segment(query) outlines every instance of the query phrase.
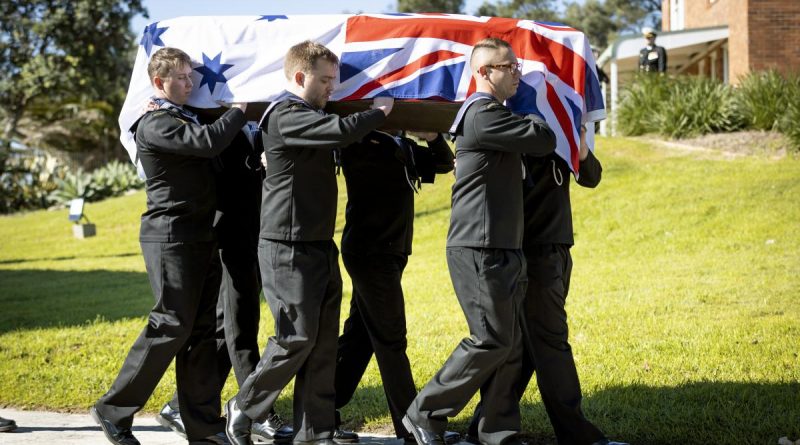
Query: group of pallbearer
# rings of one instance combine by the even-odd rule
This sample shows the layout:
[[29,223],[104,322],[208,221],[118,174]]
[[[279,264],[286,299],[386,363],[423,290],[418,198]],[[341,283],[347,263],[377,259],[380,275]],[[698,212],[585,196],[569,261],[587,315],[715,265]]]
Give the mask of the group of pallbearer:
[[[193,90],[191,59],[178,48],[163,48],[153,53],[147,69],[155,93],[149,108],[133,126],[138,160],[146,176],[147,210],[142,216],[140,242],[155,301],[147,323],[128,354],[112,386],[90,410],[111,444],[139,445],[131,430],[134,414],[143,407],[174,358],[177,390],[156,418],[186,438],[190,444],[251,444],[255,441],[317,445],[358,442],[357,434],[342,430],[338,409],[350,401],[373,354],[379,367],[396,436],[408,444],[433,445],[463,441],[487,445],[522,444],[519,401],[534,373],[559,444],[612,444],[582,413],[580,387],[568,339],[565,306],[571,270],[572,221],[569,195],[570,169],[555,152],[556,136],[541,117],[515,115],[503,103],[517,92],[521,68],[508,42],[492,37],[475,43],[469,64],[478,90],[462,106],[451,130],[455,139],[455,156],[441,134],[417,134],[427,147],[401,134],[378,131],[393,108],[392,98],[376,97],[368,110],[343,117],[322,111],[336,86],[339,60],[327,47],[307,40],[290,48],[285,58],[286,91],[270,104],[257,128],[245,120],[245,104],[236,104],[211,123],[183,108]],[[406,349],[406,323],[401,278],[411,252],[415,195],[421,185],[455,168],[446,256],[453,285],[470,331],[431,380],[417,393]],[[337,201],[337,174],[344,173],[348,199],[341,245],[342,260],[354,284],[349,315],[339,336],[342,287],[337,246],[333,240]],[[585,128],[581,133],[579,185],[594,187],[600,180],[601,166],[585,143]],[[261,355],[258,348],[259,294],[262,288],[274,320],[274,331]],[[465,435],[446,431],[447,419],[458,414],[478,391],[481,399]],[[294,378],[293,426],[283,426],[273,407],[281,391]],[[224,406],[220,393],[232,367],[240,389]]]

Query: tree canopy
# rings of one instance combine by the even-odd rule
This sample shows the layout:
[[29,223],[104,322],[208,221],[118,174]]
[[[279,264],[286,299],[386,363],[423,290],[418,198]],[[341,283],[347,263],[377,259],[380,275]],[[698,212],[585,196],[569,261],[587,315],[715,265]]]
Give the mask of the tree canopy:
[[[85,104],[92,110],[108,110],[107,104],[116,109],[129,79],[136,43],[130,28],[130,19],[139,14],[148,15],[140,0],[4,0],[0,5],[0,72],[0,174],[13,140],[20,140],[20,123],[25,122],[28,128],[45,125],[47,119],[55,119],[59,113],[56,109],[66,104],[70,108],[60,115],[67,115],[71,119],[83,114],[75,111],[73,107]],[[87,127],[78,126],[78,131],[86,131]]]
[[464,0],[398,0],[398,12],[427,12],[450,13],[458,14],[463,12]]

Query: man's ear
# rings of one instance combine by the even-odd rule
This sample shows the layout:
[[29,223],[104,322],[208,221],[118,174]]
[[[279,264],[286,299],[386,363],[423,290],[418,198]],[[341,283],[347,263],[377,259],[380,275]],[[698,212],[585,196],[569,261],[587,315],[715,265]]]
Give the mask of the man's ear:
[[153,77],[152,82],[153,85],[157,90],[162,91],[164,90],[164,83],[163,79],[158,76],[154,76],[156,77]]
[[294,80],[295,84],[299,86],[304,87],[305,79],[305,75],[306,74],[301,71],[297,71],[294,75]]
[[482,77],[486,79],[488,76],[487,71],[485,66],[482,66],[478,68],[478,72],[481,76]]

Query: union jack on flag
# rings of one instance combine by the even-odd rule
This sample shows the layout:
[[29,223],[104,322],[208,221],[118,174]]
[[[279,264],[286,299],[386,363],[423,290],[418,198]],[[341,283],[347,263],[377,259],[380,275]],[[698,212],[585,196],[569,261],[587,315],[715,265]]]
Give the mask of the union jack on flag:
[[[339,83],[331,98],[337,101],[363,100],[379,96],[389,96],[399,99],[431,99],[462,102],[476,89],[468,64],[473,44],[486,37],[497,37],[509,42],[522,66],[522,75],[518,93],[507,101],[508,107],[520,114],[537,114],[545,119],[558,136],[557,153],[568,162],[575,174],[579,172],[578,149],[580,125],[606,118],[601,90],[589,42],[583,33],[560,24],[501,18],[443,14],[363,14],[365,15],[183,17],[150,24],[143,32],[127,98],[120,116],[121,140],[135,160],[135,148],[129,128],[139,115],[142,105],[152,93],[145,67],[156,46],[171,46],[185,50],[193,60],[195,89],[188,104],[200,108],[217,108],[221,102],[267,102],[276,98],[286,86],[283,70],[283,55],[292,45],[308,39],[324,44],[341,58]],[[593,125],[587,125],[587,138],[593,150]]]

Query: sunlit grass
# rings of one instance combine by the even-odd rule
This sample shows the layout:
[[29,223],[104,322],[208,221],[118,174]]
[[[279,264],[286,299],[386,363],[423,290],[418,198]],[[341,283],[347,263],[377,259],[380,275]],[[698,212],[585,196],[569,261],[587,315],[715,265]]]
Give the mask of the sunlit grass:
[[[568,304],[572,342],[584,393],[584,410],[609,436],[637,443],[776,443],[778,437],[800,438],[800,206],[800,160],[746,157],[734,160],[696,159],[690,154],[666,151],[627,139],[600,139],[598,154],[605,167],[603,182],[595,191],[572,187],[576,237],[575,265]],[[97,238],[73,240],[65,211],[42,211],[0,218],[0,405],[73,411],[85,411],[109,386],[153,303],[138,245],[138,223],[145,196],[141,193],[87,205],[88,217],[99,226]],[[451,177],[443,176],[433,185],[425,185],[418,198],[414,250],[404,277],[408,314],[409,352],[418,388],[434,374],[467,330],[452,289],[444,258]],[[342,412],[350,427],[386,431],[391,429],[377,367],[372,363],[353,401]],[[523,398],[523,422],[534,443],[553,443],[552,431],[534,385]],[[172,394],[175,379],[170,371],[145,410],[154,411]],[[272,332],[272,320],[262,304],[261,345]],[[278,410],[289,416],[291,391],[284,392]],[[451,425],[463,429],[472,404]],[[236,384],[230,380],[223,398],[232,396]],[[345,309],[349,303],[349,283],[345,283]],[[344,201],[340,200],[340,227]]]

